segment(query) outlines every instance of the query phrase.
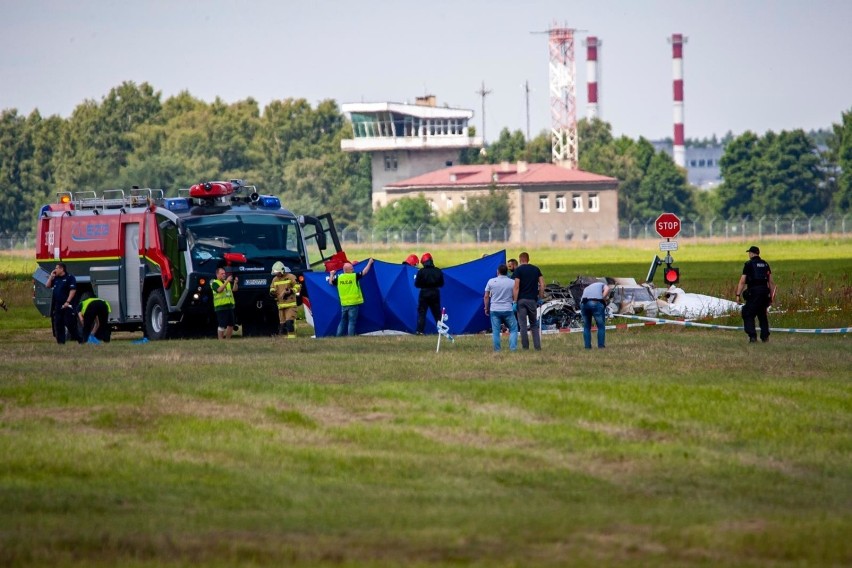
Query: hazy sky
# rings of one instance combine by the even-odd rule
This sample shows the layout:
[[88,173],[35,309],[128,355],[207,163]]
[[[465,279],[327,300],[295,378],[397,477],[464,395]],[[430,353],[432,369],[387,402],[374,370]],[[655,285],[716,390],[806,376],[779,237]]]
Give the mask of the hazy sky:
[[99,100],[122,81],[149,82],[165,99],[183,90],[210,103],[217,95],[229,103],[252,96],[262,107],[273,99],[304,98],[314,104],[325,98],[343,102],[411,101],[425,93],[436,95],[440,104],[475,110],[474,124],[481,130],[481,98],[476,93],[483,81],[492,92],[486,99],[486,137],[492,141],[503,127],[526,131],[524,82],[529,80],[532,135],[550,126],[547,35],[533,34],[556,25],[583,30],[576,46],[577,118],[586,116],[586,54],[582,39],[591,34],[601,38],[599,86],[601,117],[611,123],[616,134],[655,139],[672,135],[672,74],[670,34],[682,33],[689,38],[684,50],[686,137],[701,137],[732,132],[827,128],[852,107],[852,1],[848,0],[431,0],[301,0],[122,1],[96,0],[0,0],[0,108],[66,116],[85,99]]

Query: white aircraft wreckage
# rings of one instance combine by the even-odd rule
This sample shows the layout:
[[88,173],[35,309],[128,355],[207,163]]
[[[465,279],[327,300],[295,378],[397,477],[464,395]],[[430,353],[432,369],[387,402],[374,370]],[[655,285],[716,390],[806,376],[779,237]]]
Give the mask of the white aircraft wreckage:
[[690,293],[675,285],[658,289],[653,283],[653,271],[649,271],[648,282],[640,284],[633,278],[609,278],[580,276],[568,286],[562,286],[558,283],[547,285],[545,300],[539,311],[542,330],[552,332],[562,329],[582,329],[582,319],[579,308],[581,296],[585,287],[595,281],[607,282],[612,289],[607,306],[607,319],[616,314],[640,315],[652,318],[667,316],[691,321],[726,315],[739,310],[741,305],[732,301],[702,294]]

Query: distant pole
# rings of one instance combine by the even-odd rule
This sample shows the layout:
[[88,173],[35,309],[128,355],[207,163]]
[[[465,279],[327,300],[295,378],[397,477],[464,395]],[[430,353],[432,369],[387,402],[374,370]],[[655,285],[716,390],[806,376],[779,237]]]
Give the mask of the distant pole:
[[526,136],[528,142],[530,139],[530,90],[528,80],[526,80],[524,85],[526,104]]
[[485,100],[486,96],[492,93],[492,90],[486,90],[483,80],[480,90],[475,92],[481,96],[482,118],[482,136],[483,144],[486,144],[485,127]]
[[673,71],[674,125],[673,154],[674,162],[682,168],[686,166],[685,151],[684,112],[684,85],[683,62],[683,44],[687,43],[687,38],[681,34],[673,34],[669,40],[672,46],[673,54]]
[[602,43],[596,36],[589,36],[585,42],[587,49],[587,119],[592,120],[600,117],[599,105],[598,68],[598,62],[599,50]]

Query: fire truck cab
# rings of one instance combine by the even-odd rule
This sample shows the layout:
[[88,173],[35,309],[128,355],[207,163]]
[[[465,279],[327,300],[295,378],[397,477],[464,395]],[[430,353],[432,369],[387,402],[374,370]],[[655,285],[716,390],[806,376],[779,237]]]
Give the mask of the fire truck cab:
[[[278,324],[277,307],[268,292],[273,262],[282,261],[297,278],[304,272],[334,259],[345,258],[331,216],[297,216],[282,206],[278,197],[258,194],[256,188],[238,180],[199,183],[179,192],[179,197],[166,197],[161,189],[145,189],[67,192],[59,192],[57,202],[43,206],[39,215],[34,280],[34,304],[44,316],[50,317],[51,290],[46,288],[47,279],[56,262],[63,261],[78,281],[78,298],[95,295],[111,302],[110,325],[117,330],[142,330],[152,340],[184,334],[207,334],[215,328],[210,283],[220,265],[237,277],[240,285],[235,293],[237,320],[245,335],[271,334]],[[303,286],[302,296],[310,292]]]

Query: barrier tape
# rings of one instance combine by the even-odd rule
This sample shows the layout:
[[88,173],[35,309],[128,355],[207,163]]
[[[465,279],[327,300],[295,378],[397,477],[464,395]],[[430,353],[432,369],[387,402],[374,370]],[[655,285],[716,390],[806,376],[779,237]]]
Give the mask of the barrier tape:
[[[661,324],[669,324],[680,325],[686,327],[696,327],[714,329],[719,329],[737,331],[743,331],[743,326],[729,326],[713,324],[709,324],[678,320],[671,320],[659,318],[652,318],[640,316],[624,314],[612,314],[616,317],[650,322],[654,325]],[[771,327],[770,332],[791,333],[822,334],[844,334],[852,332],[852,327],[806,329],[808,328],[777,328]],[[606,329],[610,329],[609,325]]]

